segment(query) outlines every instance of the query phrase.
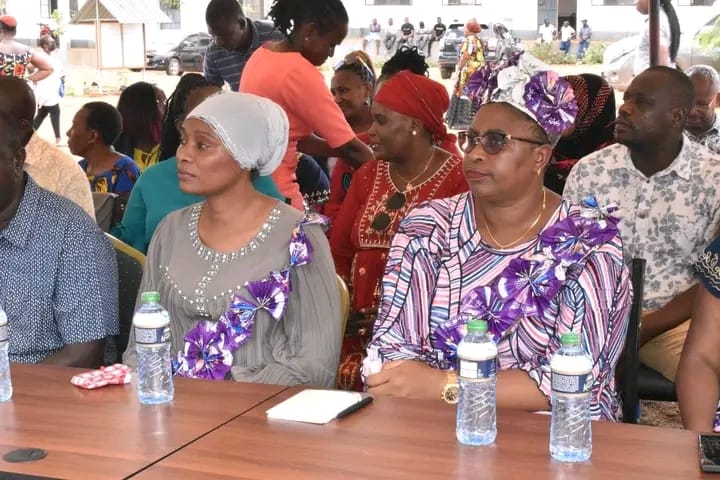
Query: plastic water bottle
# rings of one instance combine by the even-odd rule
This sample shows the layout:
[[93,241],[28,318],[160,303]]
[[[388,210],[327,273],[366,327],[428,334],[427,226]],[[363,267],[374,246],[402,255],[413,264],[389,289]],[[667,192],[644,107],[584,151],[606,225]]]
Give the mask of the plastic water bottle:
[[552,458],[564,462],[583,462],[590,458],[592,450],[592,438],[590,414],[592,375],[592,360],[588,357],[580,344],[580,336],[576,333],[564,333],[561,338],[561,347],[553,356],[550,363],[552,374],[552,415],[550,437],[550,453]]
[[157,404],[171,401],[174,396],[171,361],[171,341],[169,325],[170,321],[168,312],[159,304],[160,296],[158,292],[144,292],[141,297],[142,305],[136,313],[133,320],[137,357],[137,392],[140,403],[147,404]]
[[496,421],[496,399],[495,395],[497,362],[497,346],[487,333],[487,322],[480,320],[473,320],[468,323],[468,332],[458,346],[457,352],[459,363],[459,398],[457,410],[456,436],[459,442],[468,445],[488,445],[494,443],[497,434]]
[[11,379],[11,375],[9,365],[8,351],[9,343],[9,335],[8,320],[4,311],[0,307],[0,403],[11,399],[13,391]]

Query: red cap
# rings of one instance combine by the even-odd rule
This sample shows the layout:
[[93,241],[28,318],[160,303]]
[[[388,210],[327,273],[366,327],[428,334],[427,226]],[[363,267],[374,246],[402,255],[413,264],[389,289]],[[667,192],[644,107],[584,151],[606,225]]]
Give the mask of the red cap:
[[14,16],[8,15],[4,15],[0,16],[0,23],[2,23],[8,27],[13,28],[17,27],[17,20]]

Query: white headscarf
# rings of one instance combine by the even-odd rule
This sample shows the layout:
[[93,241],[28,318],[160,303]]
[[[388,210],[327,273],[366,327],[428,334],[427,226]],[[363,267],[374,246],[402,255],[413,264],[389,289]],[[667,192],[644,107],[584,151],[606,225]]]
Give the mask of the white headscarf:
[[208,98],[188,114],[187,118],[197,118],[207,123],[222,142],[232,157],[245,170],[257,169],[260,175],[271,175],[279,165],[287,150],[289,135],[289,122],[286,114],[281,107],[268,99],[247,93],[222,92]]

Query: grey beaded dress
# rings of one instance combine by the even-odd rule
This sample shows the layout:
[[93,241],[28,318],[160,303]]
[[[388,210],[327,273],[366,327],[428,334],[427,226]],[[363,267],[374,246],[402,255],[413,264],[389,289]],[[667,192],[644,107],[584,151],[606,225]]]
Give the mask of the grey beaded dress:
[[[294,208],[279,202],[253,240],[243,248],[231,254],[218,253],[204,246],[198,235],[197,227],[202,205],[198,204],[170,213],[158,226],[149,248],[140,292],[157,291],[161,296],[161,304],[169,311],[173,351],[175,355],[183,349],[185,334],[202,320],[216,321],[227,309],[233,294],[238,293],[250,299],[244,283],[263,279],[271,272],[287,268],[289,264],[289,241],[293,229],[303,216]],[[249,341],[235,351],[231,375],[235,381],[288,385],[304,384],[334,388],[339,358],[342,325],[338,285],[327,239],[319,226],[311,225],[303,227],[313,247],[312,263],[291,269],[291,291],[284,317],[277,323],[264,309],[258,312],[252,336]],[[131,331],[128,347],[124,355],[124,363],[135,367],[135,337]]]

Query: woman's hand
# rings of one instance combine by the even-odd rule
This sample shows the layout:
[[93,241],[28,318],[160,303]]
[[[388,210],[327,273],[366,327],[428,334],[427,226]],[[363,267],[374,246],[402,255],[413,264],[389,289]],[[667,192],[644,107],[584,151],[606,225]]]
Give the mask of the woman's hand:
[[390,395],[411,398],[416,398],[440,400],[442,389],[447,380],[446,372],[431,367],[421,361],[407,360],[400,360],[386,363],[381,372],[367,377],[366,384],[370,393],[374,395]]

